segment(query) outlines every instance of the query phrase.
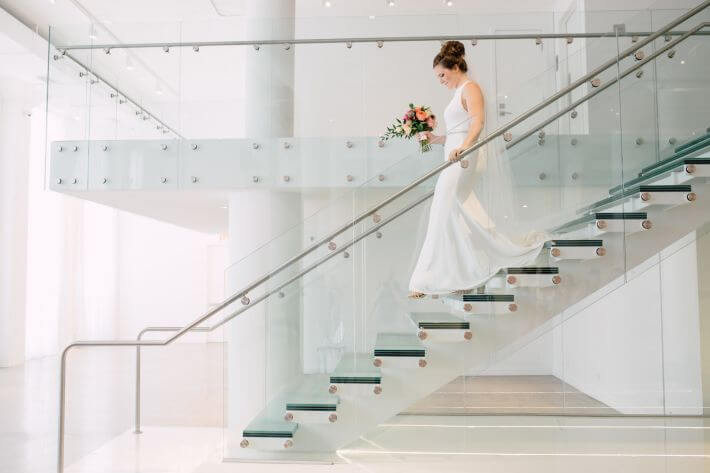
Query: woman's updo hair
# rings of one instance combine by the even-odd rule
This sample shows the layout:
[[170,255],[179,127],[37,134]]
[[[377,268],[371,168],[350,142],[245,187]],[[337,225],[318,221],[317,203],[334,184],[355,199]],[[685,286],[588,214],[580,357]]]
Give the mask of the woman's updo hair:
[[447,69],[453,69],[456,65],[461,72],[467,72],[467,65],[464,58],[465,52],[465,47],[460,41],[447,41],[441,48],[440,52],[435,57],[433,61],[433,67],[440,65]]

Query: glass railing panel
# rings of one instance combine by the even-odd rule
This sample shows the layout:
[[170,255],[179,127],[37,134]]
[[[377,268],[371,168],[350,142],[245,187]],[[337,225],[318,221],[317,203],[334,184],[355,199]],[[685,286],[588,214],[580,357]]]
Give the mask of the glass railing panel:
[[[46,184],[62,189],[86,190],[87,186],[88,168],[88,138],[90,134],[90,81],[95,79],[90,78],[87,71],[70,58],[66,57],[59,51],[50,48],[49,57],[47,91],[48,100],[47,109],[48,119],[47,142],[54,144],[47,154],[54,152],[62,157],[46,164],[53,181]],[[85,63],[90,60],[90,51],[81,51],[74,54],[79,62]],[[88,37],[91,33],[91,27],[85,25],[75,30],[83,32],[84,40],[88,42]],[[50,39],[61,35],[61,30],[53,27],[50,31]],[[70,146],[60,142],[64,140],[75,140],[80,143]]]
[[[708,29],[704,28],[699,35],[689,38],[676,48],[669,51],[654,61],[657,77],[657,95],[659,130],[659,159],[664,159],[673,155],[678,147],[702,137],[708,133],[707,110],[703,101],[696,100],[697,96],[701,96],[707,92],[706,82],[701,79],[709,73],[704,59],[708,54]],[[666,12],[654,12],[654,23],[666,22],[668,18],[683,13],[676,10]],[[702,12],[695,21],[689,20],[677,29],[685,30],[694,26],[700,21],[710,21],[710,16]],[[655,47],[659,48],[666,44],[666,38],[659,38],[655,43]]]

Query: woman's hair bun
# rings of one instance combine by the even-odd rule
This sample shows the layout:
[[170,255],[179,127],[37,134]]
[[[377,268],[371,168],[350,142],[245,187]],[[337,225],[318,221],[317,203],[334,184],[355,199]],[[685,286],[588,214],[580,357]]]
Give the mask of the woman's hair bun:
[[460,41],[448,41],[443,44],[439,53],[435,57],[433,61],[433,67],[440,65],[448,69],[458,68],[461,72],[467,72],[467,65],[464,58],[465,52],[465,47]]
[[457,41],[448,41],[442,45],[440,54],[443,56],[448,56],[458,58],[465,56],[465,47],[461,42]]

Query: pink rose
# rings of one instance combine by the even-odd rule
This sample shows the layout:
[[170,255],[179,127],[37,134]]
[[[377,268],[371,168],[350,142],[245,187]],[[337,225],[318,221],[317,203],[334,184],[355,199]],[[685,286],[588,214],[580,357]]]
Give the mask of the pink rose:
[[427,113],[424,111],[420,110],[416,111],[416,118],[421,121],[423,121],[427,119],[428,117]]

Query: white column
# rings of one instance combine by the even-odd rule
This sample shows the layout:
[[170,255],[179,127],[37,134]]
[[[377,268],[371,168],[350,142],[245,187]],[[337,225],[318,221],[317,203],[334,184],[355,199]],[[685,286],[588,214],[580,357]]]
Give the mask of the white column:
[[[283,386],[301,372],[299,351],[300,337],[300,296],[291,293],[287,305],[270,304],[266,301],[256,305],[233,321],[227,328],[229,390],[227,395],[229,435],[238,438],[243,428]],[[300,221],[302,213],[300,194],[255,190],[235,192],[230,196],[229,211],[229,259],[233,267],[226,275],[227,294],[232,294],[284,261],[301,248],[301,232],[293,232],[294,236],[269,244],[264,249],[256,250]],[[252,138],[293,136],[293,102],[294,48],[263,46],[258,51],[252,48],[247,51],[245,70],[246,99],[245,110],[240,112],[246,114],[246,136]],[[295,0],[246,0],[245,11],[247,29],[245,39],[267,39],[292,37],[294,33]],[[238,453],[228,441],[227,457]],[[263,159],[276,159],[266,153]],[[254,295],[264,293],[260,288]]]
[[27,220],[28,160],[30,129],[30,121],[23,108],[23,102],[0,99],[0,368],[20,364],[24,361],[26,272],[27,266]]

